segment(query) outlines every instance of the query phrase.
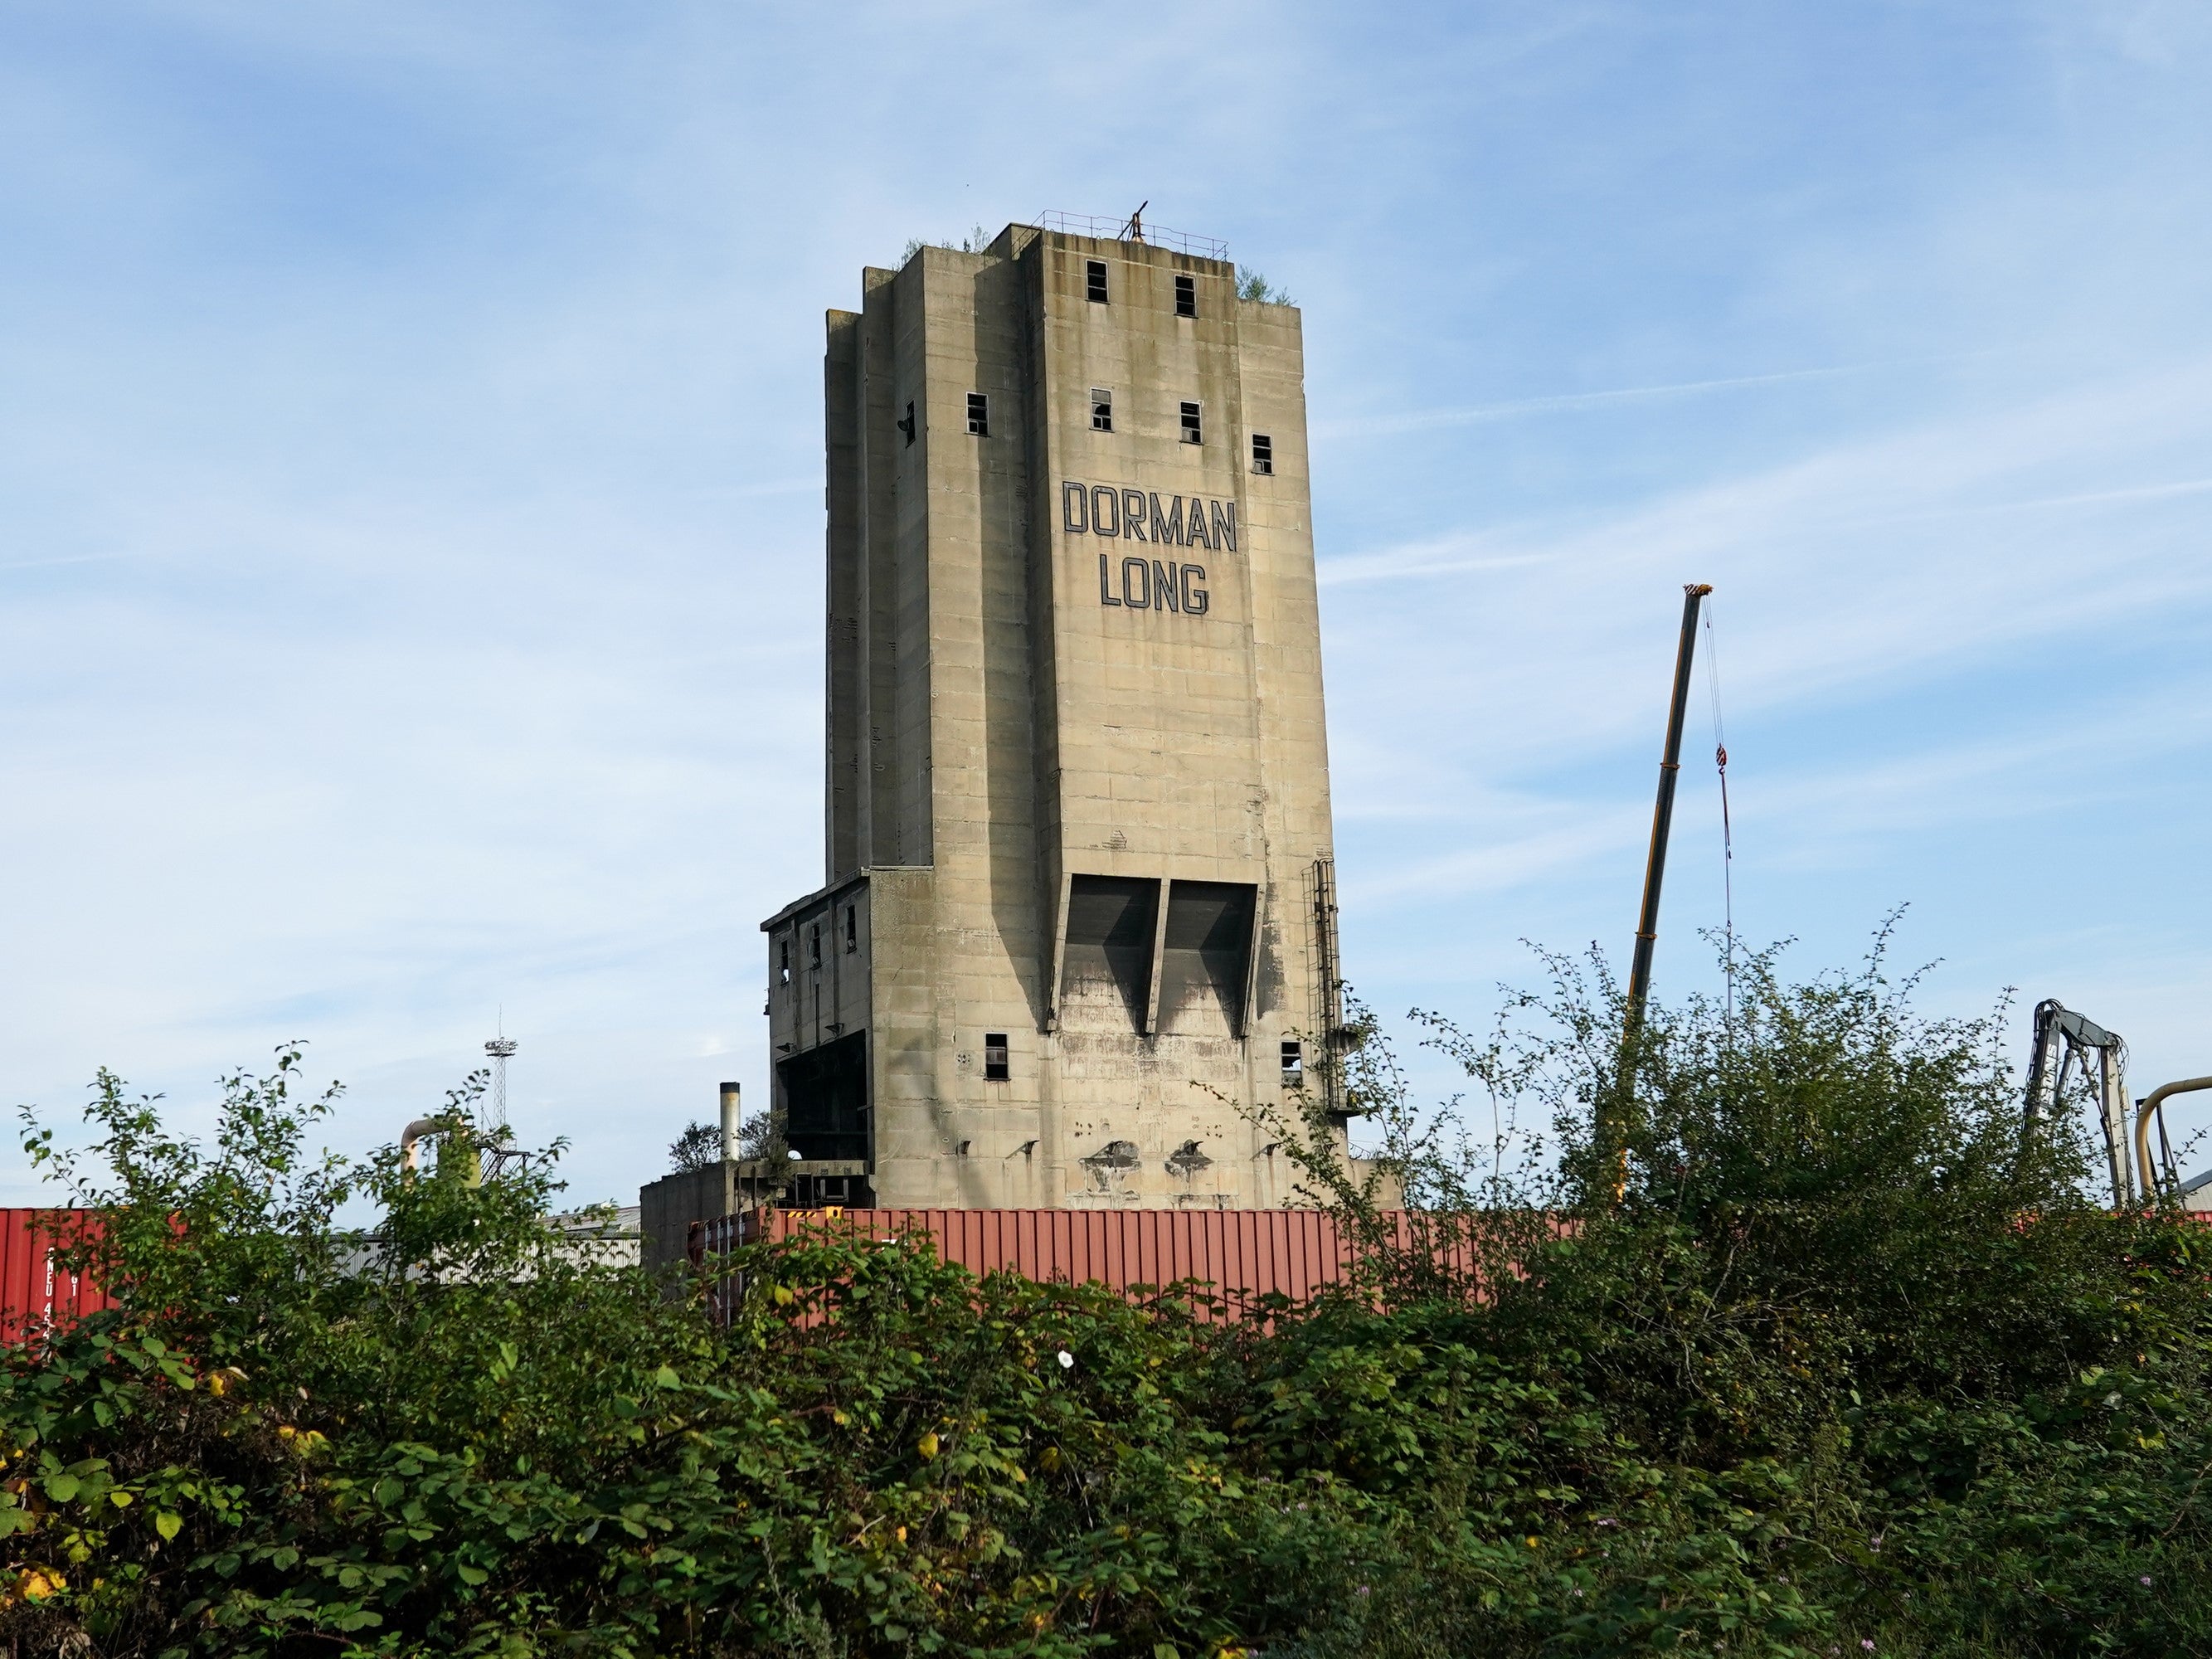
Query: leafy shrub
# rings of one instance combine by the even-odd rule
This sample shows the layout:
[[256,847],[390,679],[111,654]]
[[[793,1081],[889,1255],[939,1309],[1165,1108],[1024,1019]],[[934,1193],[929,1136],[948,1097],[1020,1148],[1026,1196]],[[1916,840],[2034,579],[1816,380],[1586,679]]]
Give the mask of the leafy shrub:
[[[1362,1281],[1311,1304],[1209,1321],[1194,1289],[1132,1304],[1097,1289],[970,1276],[906,1243],[805,1237],[742,1254],[726,1328],[707,1316],[703,1286],[605,1266],[546,1224],[554,1190],[542,1173],[471,1185],[466,1157],[411,1178],[389,1151],[358,1167],[309,1159],[304,1148],[328,1101],[297,1097],[297,1055],[229,1083],[211,1146],[179,1140],[105,1074],[92,1113],[110,1185],[88,1192],[100,1225],[73,1248],[124,1305],[9,1356],[0,1382],[8,1575],[0,1629],[27,1654],[2180,1654],[2212,1650],[2204,1241],[2174,1214],[2109,1215],[2086,1199],[2084,1148],[2061,1135],[2025,1146],[1993,1022],[1923,1021],[1881,969],[1791,985],[1765,957],[1744,966],[1735,1001],[1654,1011],[1625,1055],[1618,991],[1567,962],[1482,1038],[1431,1023],[1502,1112],[1550,1114],[1549,1142],[1513,1170],[1449,1115],[1417,1115],[1379,1038],[1355,1057],[1357,1090],[1382,1103],[1389,1168],[1459,1251],[1399,1250],[1316,1124],[1277,1124],[1315,1188],[1370,1234]],[[466,1149],[473,1095],[448,1100],[445,1138]],[[356,1200],[380,1217],[371,1235],[337,1224]],[[88,1182],[33,1124],[30,1148]]]

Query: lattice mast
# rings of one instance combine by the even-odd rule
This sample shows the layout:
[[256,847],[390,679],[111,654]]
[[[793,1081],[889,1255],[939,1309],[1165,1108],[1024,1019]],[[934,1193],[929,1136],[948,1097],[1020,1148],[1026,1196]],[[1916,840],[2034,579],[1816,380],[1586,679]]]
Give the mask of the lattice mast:
[[485,1042],[484,1048],[492,1061],[492,1080],[489,1103],[483,1127],[489,1139],[502,1141],[508,1138],[510,1129],[507,1090],[507,1061],[518,1050],[517,1042],[501,1036]]

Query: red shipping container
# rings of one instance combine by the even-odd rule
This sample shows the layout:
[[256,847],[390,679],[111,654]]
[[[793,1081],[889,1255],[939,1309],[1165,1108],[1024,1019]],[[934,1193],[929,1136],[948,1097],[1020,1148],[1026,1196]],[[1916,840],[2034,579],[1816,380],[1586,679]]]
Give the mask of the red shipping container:
[[89,1212],[67,1209],[0,1208],[0,1344],[18,1344],[40,1331],[71,1323],[79,1317],[113,1306],[113,1301],[96,1283],[55,1265],[52,1252]]
[[[758,1208],[696,1224],[690,1255],[696,1265],[744,1244],[779,1242],[811,1230],[843,1240],[927,1239],[942,1259],[981,1274],[1006,1268],[1040,1282],[1093,1280],[1121,1293],[1139,1285],[1159,1287],[1184,1279],[1202,1281],[1229,1295],[1252,1297],[1279,1293],[1297,1303],[1349,1278],[1358,1246],[1331,1212],[1317,1210],[856,1209],[818,1211]],[[1398,1249],[1409,1248],[1429,1219],[1399,1211],[1382,1212]],[[1474,1252],[1464,1245],[1445,1252],[1463,1272],[1474,1267]]]

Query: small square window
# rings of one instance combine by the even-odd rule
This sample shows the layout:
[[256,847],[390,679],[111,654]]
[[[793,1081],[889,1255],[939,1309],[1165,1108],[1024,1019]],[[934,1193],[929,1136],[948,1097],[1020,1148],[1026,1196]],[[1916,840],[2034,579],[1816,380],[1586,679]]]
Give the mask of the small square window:
[[1273,469],[1271,436],[1255,433],[1252,437],[1252,470],[1255,474],[1272,475]]
[[986,1033],[984,1047],[984,1074],[986,1080],[1008,1080],[1010,1077],[1009,1054],[1007,1036],[1006,1033]]
[[1091,408],[1091,426],[1093,430],[1110,433],[1113,429],[1112,393],[1110,389],[1094,387],[1090,391]]
[[1284,1040],[1281,1044],[1281,1075],[1285,1084],[1293,1085],[1301,1085],[1304,1079],[1302,1045],[1298,1040]]
[[1180,404],[1181,438],[1183,442],[1194,445],[1202,443],[1201,406],[1198,402],[1184,401]]
[[1177,317],[1194,318],[1197,315],[1196,304],[1195,279],[1193,276],[1179,275],[1175,277],[1175,311]]
[[1107,264],[1103,260],[1092,259],[1086,261],[1087,298],[1092,302],[1103,304],[1109,302]]
[[988,405],[987,394],[971,392],[967,395],[968,429],[972,435],[988,436]]
[[911,446],[915,441],[917,424],[915,403],[908,402],[904,417],[895,424],[902,434],[907,445]]
[[857,906],[849,905],[846,908],[844,920],[844,949],[847,953],[857,953]]

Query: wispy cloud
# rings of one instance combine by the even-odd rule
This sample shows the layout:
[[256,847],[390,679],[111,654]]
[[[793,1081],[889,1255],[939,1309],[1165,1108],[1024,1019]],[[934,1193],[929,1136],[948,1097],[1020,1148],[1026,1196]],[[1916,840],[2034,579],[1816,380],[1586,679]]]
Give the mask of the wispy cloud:
[[[2156,810],[2159,791],[2120,781],[2164,759],[2212,749],[2212,680],[2195,677],[2124,699],[2102,696],[2057,725],[2011,731],[1967,743],[1940,741],[1852,763],[1811,765],[1789,756],[1766,759],[1748,776],[1739,763],[1733,806],[1739,832],[1765,867],[1820,868],[1842,855],[1859,859],[1890,837],[2077,811],[2085,794],[2120,811]],[[1495,891],[1569,874],[1642,847],[1651,829],[1649,801],[1593,800],[1524,790],[1511,795],[1482,790],[1449,818],[1459,850],[1346,877],[1347,897],[1376,904]],[[1698,787],[1705,787],[1704,753],[1692,743]]]
[[[1322,574],[1341,672],[1346,655],[1427,707],[1482,711],[1480,723],[1463,726],[1489,764],[1518,766],[1616,742],[1649,723],[1643,702],[1623,694],[1639,677],[1662,674],[1672,594],[1688,579],[1712,581],[1733,705],[1771,713],[1954,673],[2012,650],[2179,614],[2201,614],[2212,598],[2197,483],[2101,485],[2100,475],[2158,473],[2212,447],[2212,358],[2148,375],[2073,388],[2021,408],[1981,412],[1837,446],[1789,465],[1670,495],[1610,515],[1484,527],[1323,562]],[[1419,584],[1419,604],[1400,597],[1407,584]],[[1396,746],[1379,732],[1366,745]]]
[[2194,479],[2095,490],[1996,504],[1974,510],[1990,512],[2034,511],[2048,508],[2145,501],[2212,493],[2212,479]]
[[823,487],[821,477],[809,476],[763,483],[724,486],[700,485],[696,492],[702,495],[742,498],[796,495],[819,490]]
[[1320,437],[1377,436],[1516,418],[1524,416],[1663,402],[1713,393],[1845,378],[1906,366],[1885,362],[1814,368],[1662,384],[1532,397],[1467,407],[1418,410],[1402,414],[1327,417],[1312,422],[1312,433]]
[[1442,855],[1388,868],[1364,870],[1345,882],[1346,899],[1355,903],[1382,905],[1411,899],[1430,903],[1444,897],[1498,891],[1562,875],[1628,846],[1649,831],[1649,813],[1620,807],[1577,809],[1563,803],[1547,816],[1554,821],[1544,830],[1495,838],[1463,822],[1457,828],[1470,844]]

